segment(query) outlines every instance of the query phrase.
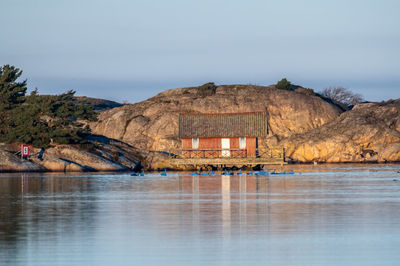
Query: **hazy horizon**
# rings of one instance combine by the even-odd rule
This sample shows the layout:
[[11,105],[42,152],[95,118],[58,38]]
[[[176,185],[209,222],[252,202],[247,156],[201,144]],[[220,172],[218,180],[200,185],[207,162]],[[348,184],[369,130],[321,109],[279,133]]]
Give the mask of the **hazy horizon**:
[[169,1],[119,0],[54,1],[48,0],[3,0],[0,22],[5,25],[1,37],[0,64],[10,64],[22,69],[30,90],[37,87],[42,94],[56,94],[71,89],[82,95],[132,103],[146,99],[166,89],[199,85],[211,81],[217,84],[247,84],[270,85],[285,77],[293,83],[319,91],[326,87],[341,86],[361,94],[369,101],[381,101],[400,97],[400,15],[400,2],[393,0],[380,1],[370,0],[336,1],[298,0],[270,1],[194,1],[173,0]]

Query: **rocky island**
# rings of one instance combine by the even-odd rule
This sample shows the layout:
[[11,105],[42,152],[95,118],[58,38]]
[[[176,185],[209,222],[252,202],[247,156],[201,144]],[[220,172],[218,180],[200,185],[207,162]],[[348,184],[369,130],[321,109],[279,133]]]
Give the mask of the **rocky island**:
[[[275,85],[266,86],[246,85],[225,85],[215,86],[212,82],[202,86],[167,90],[147,100],[133,104],[120,104],[109,101],[76,96],[73,101],[91,107],[96,113],[97,119],[86,120],[80,117],[87,131],[83,141],[72,143],[58,143],[52,139],[50,144],[44,148],[39,145],[32,145],[29,160],[21,160],[18,153],[21,142],[0,144],[0,171],[120,171],[144,168],[148,170],[163,168],[177,168],[169,163],[169,155],[180,153],[181,143],[178,137],[178,117],[180,113],[235,113],[265,110],[268,114],[269,135],[265,140],[267,146],[279,146],[285,149],[287,163],[316,163],[371,162],[377,163],[396,162],[400,161],[400,99],[377,103],[360,103],[354,106],[348,107],[299,86],[284,90]],[[46,118],[47,123],[53,124],[60,118]]]
[[[289,162],[298,163],[326,162],[331,163],[354,162],[396,162],[400,160],[400,99],[378,103],[362,103],[355,106],[350,110],[345,110],[338,105],[315,95],[311,95],[303,90],[299,89],[294,91],[277,89],[274,85],[270,86],[232,85],[220,85],[213,90],[203,91],[198,87],[167,90],[145,101],[108,110],[100,114],[99,121],[91,124],[92,132],[128,143],[143,150],[172,152],[179,151],[180,147],[178,136],[178,114],[184,112],[214,113],[223,112],[248,112],[267,109],[269,115],[270,135],[266,141],[272,146],[283,146],[286,150],[286,158]],[[150,168],[156,168],[162,166],[154,164],[154,158],[149,158],[147,162]]]

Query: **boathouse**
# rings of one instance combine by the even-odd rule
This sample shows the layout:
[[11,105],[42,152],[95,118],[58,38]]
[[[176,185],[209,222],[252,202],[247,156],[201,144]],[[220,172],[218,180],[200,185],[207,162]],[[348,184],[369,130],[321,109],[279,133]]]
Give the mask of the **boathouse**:
[[179,138],[181,142],[181,151],[179,156],[174,156],[171,160],[172,164],[198,167],[207,166],[251,166],[271,164],[285,164],[284,153],[284,149],[279,147],[267,147],[265,141],[269,133],[268,116],[266,111],[255,111],[257,112],[233,113],[211,113],[207,114],[197,113],[181,113],[179,116]]
[[268,132],[268,125],[267,116],[265,111],[258,112],[236,113],[198,114],[192,114],[188,113],[179,115],[179,137],[181,141],[183,157],[201,157],[205,158],[226,157],[256,157],[259,139],[267,136]]

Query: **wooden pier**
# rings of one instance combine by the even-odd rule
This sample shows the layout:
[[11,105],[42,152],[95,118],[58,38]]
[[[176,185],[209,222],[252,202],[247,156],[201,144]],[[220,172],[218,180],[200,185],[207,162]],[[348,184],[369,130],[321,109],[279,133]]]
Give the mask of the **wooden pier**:
[[231,152],[229,157],[223,155],[223,151],[211,150],[181,150],[181,156],[171,154],[170,163],[173,165],[181,166],[204,167],[212,166],[217,167],[244,167],[242,166],[253,167],[259,165],[283,165],[288,163],[285,160],[285,154],[284,149],[280,148],[275,148],[263,153],[257,151],[257,156],[246,157],[244,152],[240,152],[236,153]]
[[173,158],[171,160],[171,164],[178,165],[182,165],[205,166],[238,166],[236,167],[245,166],[268,165],[283,165],[288,163],[283,160],[275,158]]

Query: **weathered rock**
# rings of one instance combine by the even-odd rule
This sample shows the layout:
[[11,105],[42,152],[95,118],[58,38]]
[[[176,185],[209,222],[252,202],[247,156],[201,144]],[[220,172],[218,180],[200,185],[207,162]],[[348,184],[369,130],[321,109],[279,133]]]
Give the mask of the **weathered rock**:
[[59,145],[55,147],[47,149],[44,154],[43,161],[41,161],[35,157],[31,158],[37,163],[43,165],[47,169],[53,171],[116,171],[123,170],[124,168],[108,160],[97,155],[77,148],[72,146],[66,145]]
[[280,144],[286,147],[287,157],[296,162],[391,162],[400,161],[400,99],[397,100],[379,103],[360,104],[354,107],[353,110],[346,112],[336,119],[320,127],[303,134],[296,134],[282,141]]
[[[178,115],[182,112],[217,113],[230,112],[246,112],[264,110],[268,111],[271,134],[266,140],[268,146],[282,146],[286,148],[286,155],[289,160],[296,162],[387,162],[400,161],[400,99],[386,102],[361,104],[343,113],[342,109],[314,95],[308,90],[286,91],[278,90],[273,87],[232,85],[220,86],[214,90],[202,90],[198,87],[169,90],[140,103],[120,106],[100,113],[99,121],[91,124],[92,132],[99,135],[90,136],[86,145],[60,145],[46,150],[42,161],[35,156],[31,156],[31,161],[23,160],[10,152],[0,150],[0,171],[116,171],[136,169],[141,165],[147,169],[169,168],[169,152],[178,153],[180,148],[180,141],[178,137]],[[32,154],[37,154],[39,150],[32,149]],[[19,149],[15,146],[14,151]]]
[[[302,133],[318,127],[337,118],[341,113],[340,109],[318,97],[292,91],[277,90],[272,86],[268,87],[237,85],[220,86],[214,91],[200,91],[198,87],[168,90],[148,100],[132,105],[126,105],[106,111],[100,114],[99,121],[91,124],[92,131],[96,134],[103,135],[115,139],[121,140],[143,150],[155,151],[176,152],[180,147],[180,142],[178,138],[178,115],[182,112],[195,112],[204,113],[243,112],[258,111],[268,109],[270,129],[274,136],[271,140],[276,141],[296,133]],[[151,158],[163,161],[159,155],[152,154]]]
[[[143,160],[142,154],[148,154],[138,150],[131,146],[122,142],[111,140],[105,137],[99,136],[91,136],[86,144],[82,145],[57,145],[54,147],[46,149],[41,160],[38,158],[39,150],[31,147],[31,155],[28,160],[22,160],[11,152],[0,150],[0,158],[2,163],[0,165],[0,171],[16,171],[20,172],[27,171],[64,171],[68,172],[73,171],[123,171],[136,169],[140,168],[141,160]],[[2,145],[9,150],[17,151],[19,145]]]
[[40,165],[35,163],[28,160],[22,159],[18,156],[11,152],[0,149],[0,172],[34,172],[47,171],[45,170],[47,169]]

